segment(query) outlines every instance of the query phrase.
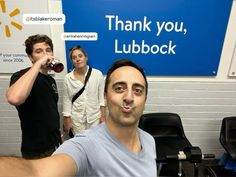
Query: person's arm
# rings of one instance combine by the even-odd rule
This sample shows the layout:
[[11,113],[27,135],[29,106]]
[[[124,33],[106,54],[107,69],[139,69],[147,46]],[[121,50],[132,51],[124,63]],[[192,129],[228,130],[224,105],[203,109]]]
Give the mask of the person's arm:
[[36,160],[26,160],[22,158],[18,157],[0,157],[0,177],[14,177],[18,176],[23,177],[29,176],[36,177],[64,177],[75,176],[77,171],[77,167],[75,162],[70,156],[63,154],[59,154],[49,157]]
[[16,106],[18,106],[25,102],[31,91],[35,80],[42,66],[46,64],[51,56],[44,55],[46,56],[43,57],[33,64],[31,68],[22,76],[12,85],[9,87],[6,93],[6,97],[8,102],[13,105]]
[[67,135],[72,127],[73,128],[72,124],[71,115],[72,104],[69,93],[69,88],[68,83],[69,85],[68,81],[69,82],[67,78],[65,77],[63,85],[63,111],[62,113],[64,118],[63,121],[63,129],[65,133],[66,131]]
[[106,110],[104,96],[104,87],[105,83],[104,82],[104,78],[102,74],[102,72],[99,78],[99,86],[98,95],[99,93],[98,97],[100,105],[100,114],[101,112],[100,122],[104,122],[106,119]]

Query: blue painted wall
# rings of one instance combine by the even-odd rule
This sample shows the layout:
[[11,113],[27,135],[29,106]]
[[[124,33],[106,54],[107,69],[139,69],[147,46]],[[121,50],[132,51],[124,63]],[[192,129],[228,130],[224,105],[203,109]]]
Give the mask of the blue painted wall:
[[188,76],[215,76],[217,72],[230,12],[232,3],[232,0],[199,0],[195,1],[185,0],[125,0],[62,0],[63,13],[66,15],[66,21],[64,28],[64,32],[96,32],[99,38],[94,41],[87,40],[77,41],[66,41],[67,58],[67,62],[69,70],[72,68],[69,57],[69,48],[76,45],[81,45],[87,52],[89,56],[89,64],[94,67],[99,69],[105,74],[110,66],[116,59],[123,58],[127,58],[131,59],[143,67],[147,75]]

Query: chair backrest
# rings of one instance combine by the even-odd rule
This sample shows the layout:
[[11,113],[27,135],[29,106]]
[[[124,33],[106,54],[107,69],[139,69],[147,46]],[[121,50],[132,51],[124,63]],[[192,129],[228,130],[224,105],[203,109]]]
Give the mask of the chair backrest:
[[221,128],[220,136],[220,140],[221,144],[227,142],[236,142],[236,117],[225,117],[224,119],[223,117]]
[[175,113],[148,113],[142,115],[139,122],[139,127],[145,131],[149,133],[154,137],[164,137],[162,136],[169,137],[177,137],[186,138],[182,124],[181,119],[179,115]]
[[231,156],[233,160],[236,160],[236,117],[226,117],[224,118],[223,118],[221,127],[220,136],[220,142],[221,144],[229,155]]
[[[159,112],[157,113],[151,113],[143,114],[140,119],[139,123],[139,127],[153,136],[155,141],[156,146],[157,164],[161,163],[167,156],[176,155],[180,152],[178,151],[182,151],[187,147],[191,147],[191,144],[186,137],[184,131],[180,116],[178,114],[174,113],[165,113]],[[168,162],[169,163],[165,163],[157,168],[160,174],[157,176],[177,176],[177,175],[179,171],[179,162],[177,161]]]

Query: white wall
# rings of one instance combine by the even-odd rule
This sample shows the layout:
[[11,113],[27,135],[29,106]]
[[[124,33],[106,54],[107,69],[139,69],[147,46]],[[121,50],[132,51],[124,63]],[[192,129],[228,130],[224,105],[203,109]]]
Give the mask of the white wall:
[[[186,134],[192,144],[202,148],[203,153],[215,153],[219,157],[222,152],[222,148],[219,142],[219,133],[222,117],[236,115],[236,77],[228,77],[229,70],[236,40],[236,0],[234,0],[225,39],[220,62],[217,77],[211,77],[148,77],[149,85],[149,93],[145,111],[145,113],[150,112],[176,112],[181,116]],[[8,86],[10,75],[6,74],[0,74],[0,154],[16,154],[20,155],[20,150],[21,134],[18,117],[15,108],[9,105],[6,101],[5,96],[5,92]],[[51,27],[53,43],[55,47],[54,51],[56,56],[62,60],[65,65],[66,65],[64,42],[61,39],[61,32],[63,32],[63,26],[53,25]],[[49,0],[50,13],[61,13],[62,9],[60,0]],[[55,75],[58,85],[60,95],[62,92],[62,83],[66,70],[63,72]],[[62,108],[60,98],[59,105],[60,113]]]

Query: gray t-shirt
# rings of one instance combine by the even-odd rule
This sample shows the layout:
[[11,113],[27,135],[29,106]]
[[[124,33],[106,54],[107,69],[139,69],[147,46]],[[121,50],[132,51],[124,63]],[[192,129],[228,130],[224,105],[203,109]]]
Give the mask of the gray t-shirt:
[[142,148],[141,152],[137,155],[130,151],[114,137],[112,136],[104,123],[102,123],[94,128],[86,130],[83,134],[78,134],[72,139],[66,141],[58,148],[54,154],[64,153],[72,157],[75,161],[79,170],[77,175],[80,176],[99,177],[103,176],[110,177],[152,177],[157,176],[156,167],[156,156],[155,143],[153,137],[147,133],[140,129],[138,129],[139,136],[141,141]]

